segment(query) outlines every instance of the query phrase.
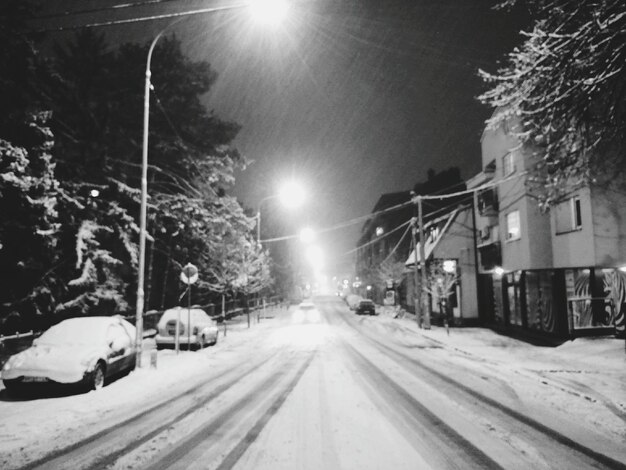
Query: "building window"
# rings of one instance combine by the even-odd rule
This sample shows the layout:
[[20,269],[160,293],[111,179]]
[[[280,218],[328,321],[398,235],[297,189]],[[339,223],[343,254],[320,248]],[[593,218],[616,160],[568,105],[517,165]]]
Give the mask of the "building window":
[[515,170],[514,157],[512,153],[508,153],[504,155],[503,160],[503,176],[506,176],[510,175],[515,172]]
[[576,197],[572,199],[572,207],[573,229],[580,229],[582,226],[582,220],[581,203],[580,198]]
[[426,237],[427,243],[434,243],[438,237],[440,232],[440,228],[437,224],[429,229]]
[[519,211],[514,211],[506,214],[506,240],[516,240],[521,237],[520,230],[520,220]]
[[497,215],[498,207],[498,201],[497,192],[496,188],[490,188],[478,192],[477,197],[477,203],[479,214],[482,216]]
[[556,233],[560,234],[582,229],[582,216],[581,201],[579,197],[574,197],[556,206],[554,210],[555,214]]

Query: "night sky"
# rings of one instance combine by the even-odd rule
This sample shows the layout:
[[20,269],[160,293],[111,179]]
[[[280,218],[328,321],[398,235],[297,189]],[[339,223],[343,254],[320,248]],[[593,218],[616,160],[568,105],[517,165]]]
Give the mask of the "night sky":
[[[271,29],[252,22],[244,10],[190,17],[171,29],[183,42],[183,51],[194,59],[209,61],[219,75],[214,88],[203,100],[219,117],[241,123],[242,129],[234,144],[253,164],[238,176],[235,192],[245,205],[256,210],[259,199],[274,193],[282,180],[292,177],[301,180],[310,196],[306,205],[294,213],[269,205],[263,209],[280,212],[267,217],[289,217],[291,230],[303,224],[321,229],[332,227],[370,213],[380,194],[411,189],[414,184],[425,179],[428,168],[438,171],[457,165],[466,180],[480,171],[480,136],[490,111],[475,99],[484,87],[477,75],[478,68],[494,71],[498,62],[519,40],[518,31],[525,26],[524,14],[493,11],[491,0],[370,0],[351,2],[327,0],[321,1],[298,1],[283,24]],[[354,248],[362,222],[340,230],[329,231],[319,240],[328,261],[350,262],[343,253]],[[113,44],[123,41],[149,41],[169,20],[105,28]],[[217,3],[209,1],[170,0],[161,4],[119,11],[116,18],[210,6]],[[119,3],[117,1],[59,1],[46,8],[68,10]],[[86,22],[114,17],[110,13],[69,18],[64,24]]]

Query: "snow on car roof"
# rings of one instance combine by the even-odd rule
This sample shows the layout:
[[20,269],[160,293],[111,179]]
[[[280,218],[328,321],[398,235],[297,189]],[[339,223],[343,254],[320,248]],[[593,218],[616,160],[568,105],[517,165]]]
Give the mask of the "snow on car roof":
[[181,316],[181,322],[186,321],[188,310],[193,319],[200,319],[204,320],[211,317],[203,310],[196,308],[189,309],[185,307],[175,307],[165,311],[161,317],[161,320],[166,319],[172,319],[177,317],[179,311]]
[[77,343],[81,344],[92,343],[105,337],[109,325],[119,323],[120,319],[116,317],[108,317],[100,316],[98,317],[80,317],[67,319],[53,326],[43,333],[38,340],[39,343],[50,344],[64,344]]

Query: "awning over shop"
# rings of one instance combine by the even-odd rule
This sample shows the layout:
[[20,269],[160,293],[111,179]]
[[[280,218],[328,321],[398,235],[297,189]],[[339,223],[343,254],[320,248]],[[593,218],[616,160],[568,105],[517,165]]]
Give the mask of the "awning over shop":
[[[426,242],[424,248],[426,261],[430,258],[434,250],[440,241],[445,235],[449,227],[452,223],[458,213],[458,209],[443,217],[437,219],[426,224],[424,228],[426,232],[430,232],[426,237]],[[412,250],[409,256],[405,262],[405,267],[413,266],[417,260],[418,265],[421,261],[420,253],[421,247],[421,240],[417,244],[417,250]],[[441,225],[445,221],[443,228],[437,231],[435,235],[432,234],[432,227]]]

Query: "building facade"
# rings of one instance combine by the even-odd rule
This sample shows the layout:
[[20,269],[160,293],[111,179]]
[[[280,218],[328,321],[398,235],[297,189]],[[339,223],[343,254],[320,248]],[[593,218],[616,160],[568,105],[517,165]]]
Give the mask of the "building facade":
[[475,192],[475,215],[477,223],[478,280],[479,308],[484,322],[509,333],[563,339],[586,335],[623,334],[626,302],[626,195],[598,187],[581,188],[571,192],[566,199],[546,212],[541,211],[536,198],[524,183],[534,164],[532,151],[521,146],[508,128],[501,126],[496,129],[486,129],[481,138],[483,171],[467,182],[469,188],[485,188]]
[[394,265],[404,260],[410,246],[410,237],[406,235],[409,229],[408,225],[414,212],[414,206],[410,204],[411,194],[409,190],[392,193],[382,194],[373,209],[372,216],[364,224],[357,244],[355,274],[355,285],[352,290],[364,297],[370,297],[378,303],[382,303],[387,287],[387,281],[392,280],[397,291],[399,300],[404,297],[404,287],[400,273],[395,272]]
[[[457,326],[470,326],[479,324],[479,312],[477,302],[477,278],[474,231],[474,216],[471,204],[462,204],[442,215],[432,219],[424,224],[426,269],[427,277],[424,291],[427,295],[427,307],[432,323],[441,324],[448,323]],[[407,276],[407,299],[415,298],[416,286],[419,293],[421,283],[420,264],[421,266],[420,249],[421,240],[417,239],[417,250],[413,249],[406,260]]]

